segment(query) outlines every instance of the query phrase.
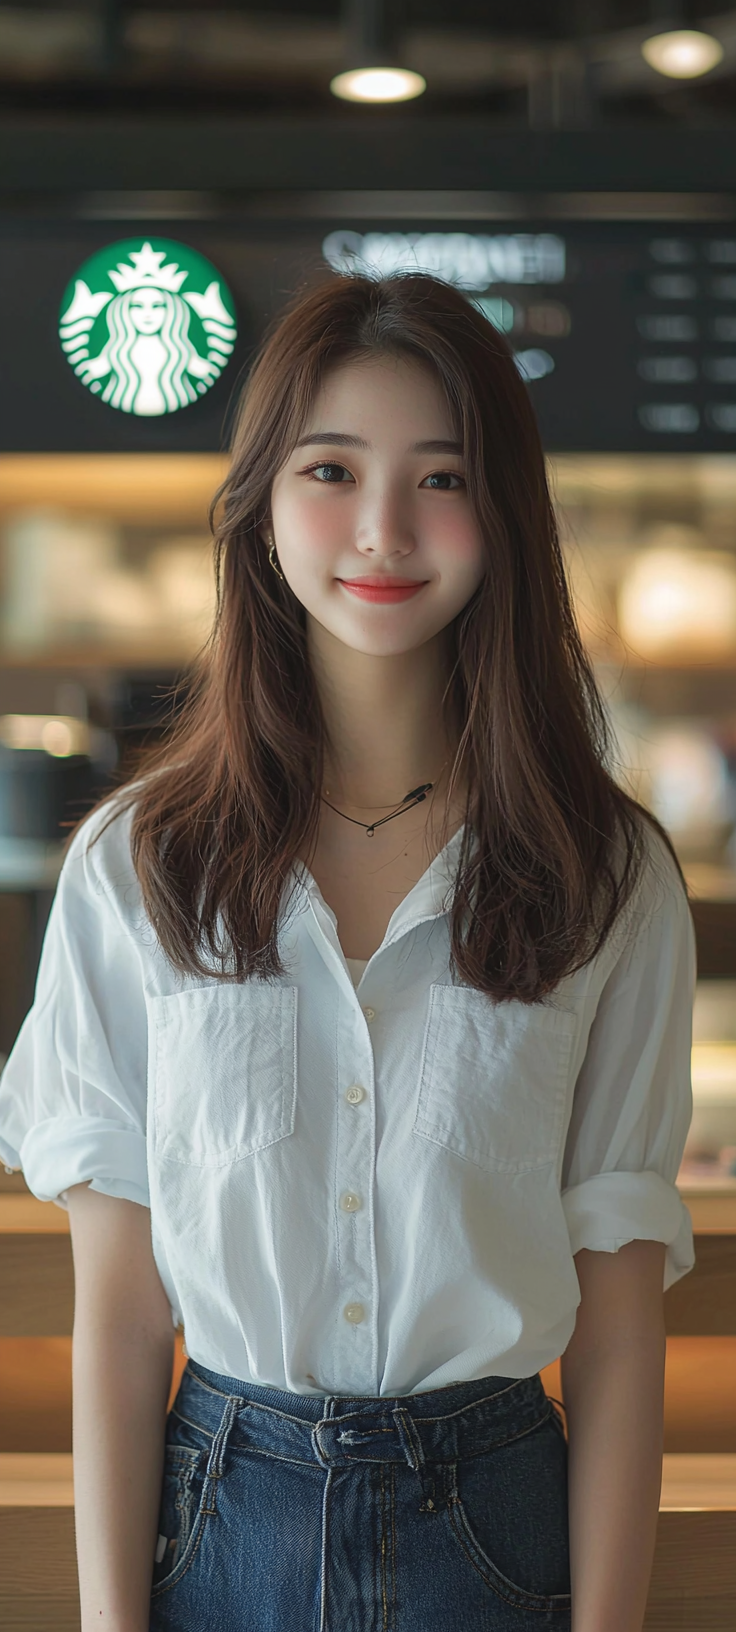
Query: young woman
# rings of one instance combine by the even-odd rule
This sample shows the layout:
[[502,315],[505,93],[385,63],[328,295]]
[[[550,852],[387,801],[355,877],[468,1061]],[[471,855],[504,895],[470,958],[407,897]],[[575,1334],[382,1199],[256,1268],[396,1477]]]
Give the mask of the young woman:
[[[460,291],[423,273],[379,279],[331,276],[301,291],[267,334],[244,391],[227,478],[213,504],[218,612],[185,706],[167,740],[73,832],[47,929],[35,997],[0,1084],[0,1152],[39,1197],[69,1208],[75,1265],[74,1470],[82,1626],[125,1632],[447,1632],[448,1626],[494,1632],[642,1632],[662,1476],[663,1291],[694,1265],[691,1221],[675,1186],[691,1114],[690,1055],[696,948],[685,882],[667,831],[616,783],[605,711],[575,625],[533,409],[506,342]],[[538,1373],[561,1356],[568,1433]],[[189,1359],[168,1417],[174,1326],[182,1322]]]

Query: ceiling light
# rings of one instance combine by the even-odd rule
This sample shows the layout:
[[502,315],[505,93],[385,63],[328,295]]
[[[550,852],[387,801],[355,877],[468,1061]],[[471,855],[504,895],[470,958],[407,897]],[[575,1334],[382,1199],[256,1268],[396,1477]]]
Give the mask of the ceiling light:
[[715,37],[704,32],[692,30],[676,30],[655,35],[645,40],[641,46],[642,54],[651,67],[661,74],[675,78],[693,78],[709,72],[724,56],[723,47]]
[[344,70],[330,80],[330,90],[336,97],[354,102],[379,104],[405,101],[421,96],[428,86],[422,75],[404,67],[402,62],[405,15],[405,0],[342,0],[342,13],[345,36]]
[[346,100],[361,102],[396,102],[415,98],[426,90],[426,82],[422,75],[410,70],[391,67],[362,67],[340,73],[331,80],[330,89],[334,95]]

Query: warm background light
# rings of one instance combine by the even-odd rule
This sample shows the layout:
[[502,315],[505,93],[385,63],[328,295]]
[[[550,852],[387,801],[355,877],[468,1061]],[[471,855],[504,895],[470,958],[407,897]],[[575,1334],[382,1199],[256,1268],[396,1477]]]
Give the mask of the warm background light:
[[703,660],[713,659],[716,651],[730,657],[736,654],[736,566],[730,553],[723,551],[693,551],[671,548],[641,550],[632,560],[620,584],[618,599],[619,628],[623,637],[641,656],[654,657],[668,647],[681,653],[686,649]]
[[16,750],[44,750],[55,757],[66,757],[73,754],[88,754],[90,745],[90,732],[86,721],[68,716],[57,716],[6,714],[0,718],[0,742],[3,746]]
[[422,94],[426,89],[426,80],[419,74],[409,70],[376,67],[349,70],[335,76],[329,84],[333,94],[343,99],[364,102],[392,102],[412,99]]
[[677,30],[654,35],[643,42],[641,48],[645,60],[658,72],[669,77],[680,78],[691,78],[707,73],[723,59],[724,49],[716,38],[704,32],[692,30]]

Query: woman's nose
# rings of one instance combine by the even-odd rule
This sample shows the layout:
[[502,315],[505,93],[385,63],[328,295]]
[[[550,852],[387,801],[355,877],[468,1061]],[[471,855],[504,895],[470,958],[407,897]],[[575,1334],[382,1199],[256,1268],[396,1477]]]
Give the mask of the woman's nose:
[[404,503],[395,496],[385,495],[372,501],[368,501],[359,519],[357,543],[368,544],[382,553],[391,554],[395,549],[409,546],[415,542],[412,526]]

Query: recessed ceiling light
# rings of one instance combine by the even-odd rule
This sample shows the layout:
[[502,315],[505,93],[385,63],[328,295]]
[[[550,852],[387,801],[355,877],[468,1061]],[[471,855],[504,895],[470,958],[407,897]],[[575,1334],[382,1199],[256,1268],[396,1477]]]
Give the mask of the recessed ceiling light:
[[678,30],[658,34],[646,39],[640,47],[646,61],[658,72],[669,77],[688,78],[700,76],[711,70],[724,56],[724,48],[715,37],[704,32],[692,30]]
[[426,81],[423,76],[413,71],[388,67],[371,67],[350,70],[340,73],[331,80],[330,89],[334,95],[343,99],[362,102],[393,102],[411,99],[420,95],[426,90]]

